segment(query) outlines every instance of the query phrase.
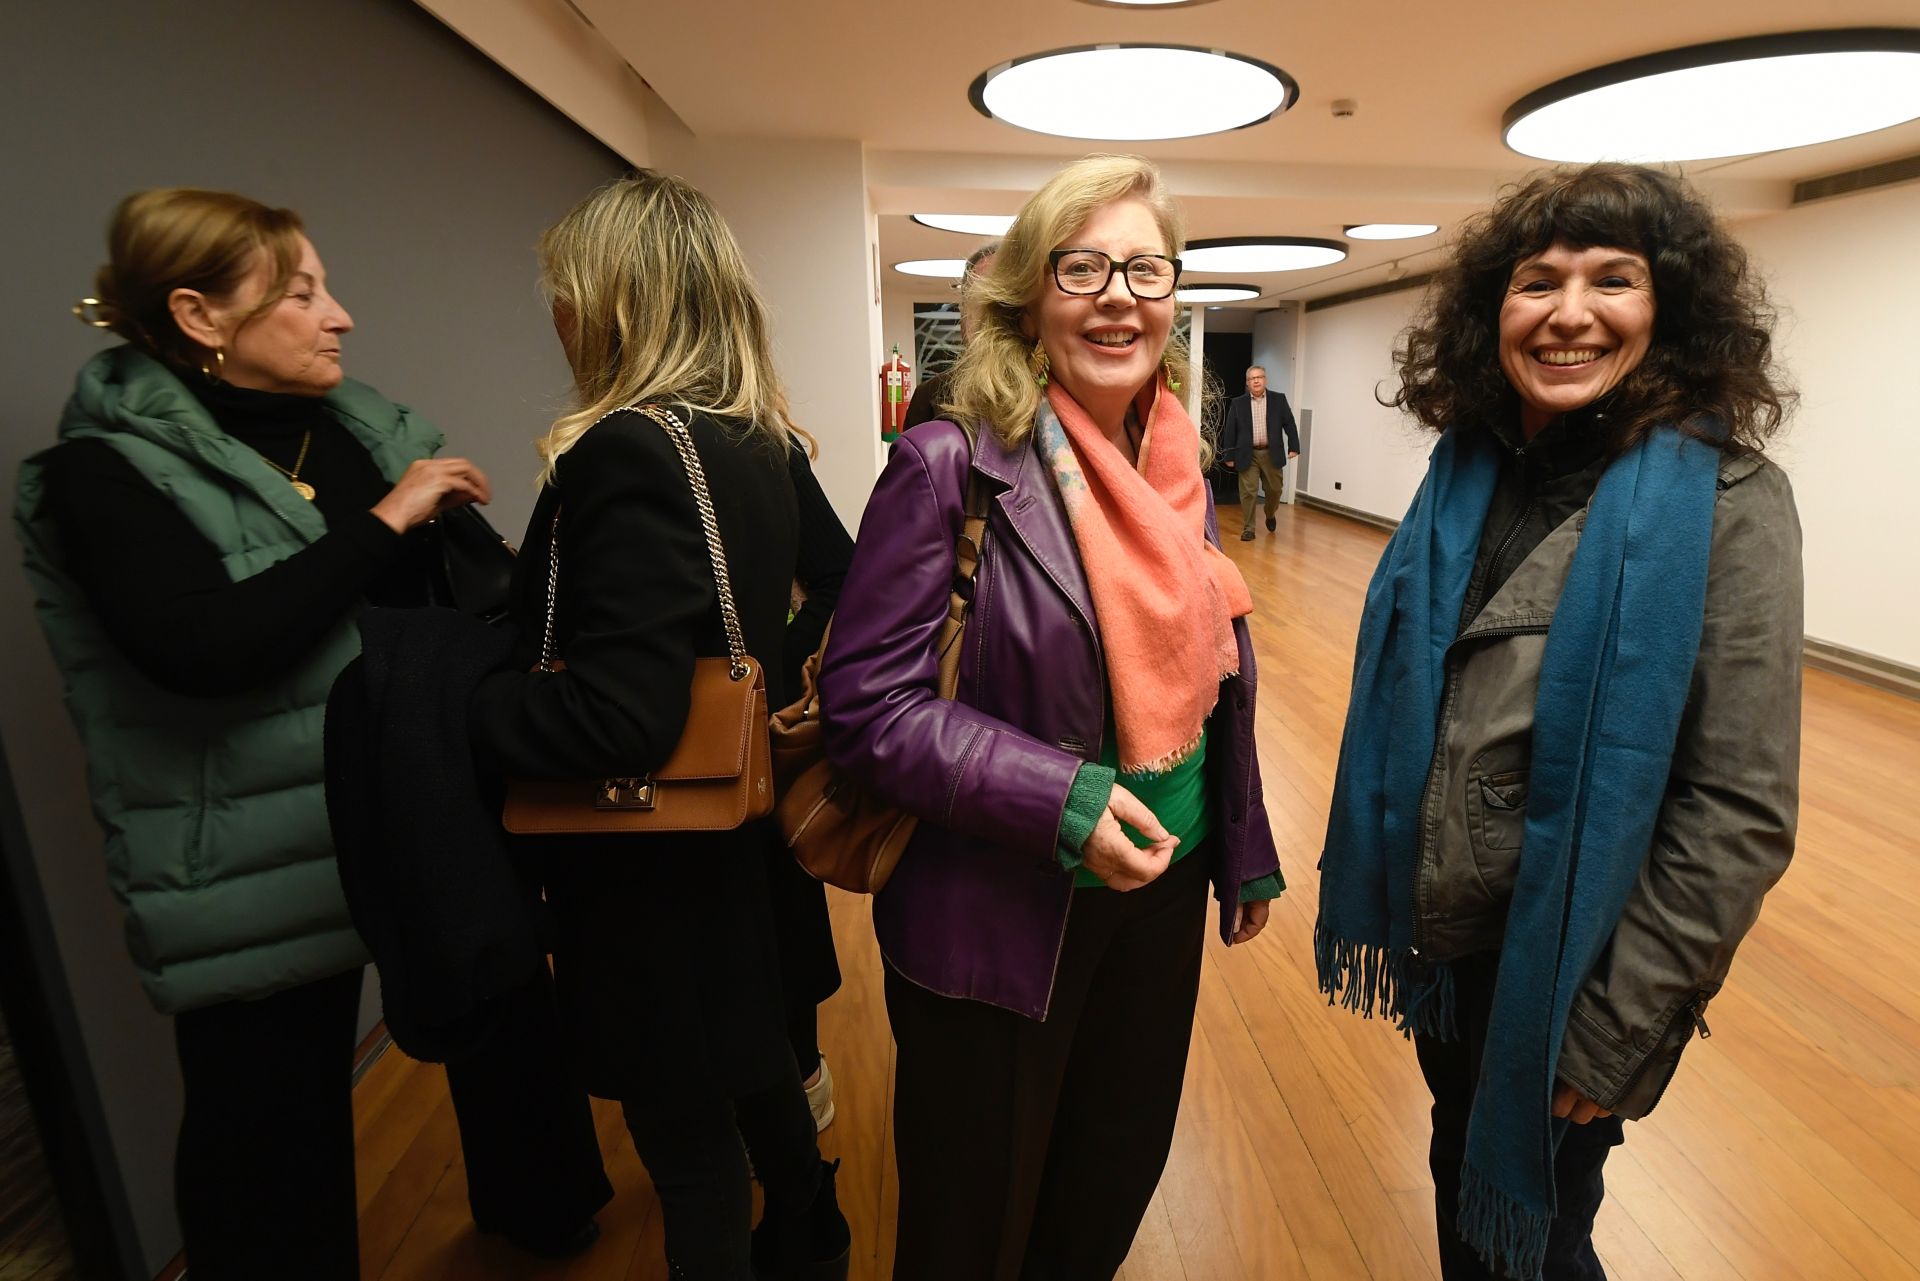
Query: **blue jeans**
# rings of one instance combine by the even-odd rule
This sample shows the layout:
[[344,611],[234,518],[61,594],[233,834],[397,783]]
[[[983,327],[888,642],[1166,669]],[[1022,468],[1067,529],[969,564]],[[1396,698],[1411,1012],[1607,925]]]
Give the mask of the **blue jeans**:
[[[1507,1281],[1460,1238],[1456,1228],[1461,1166],[1465,1155],[1468,1120],[1481,1065],[1498,964],[1497,953],[1482,953],[1453,962],[1459,1039],[1449,1042],[1423,1036],[1414,1037],[1419,1062],[1433,1099],[1430,1165],[1434,1180],[1442,1281]],[[1540,1281],[1605,1281],[1606,1275],[1590,1242],[1594,1218],[1605,1194],[1601,1169],[1612,1149],[1624,1141],[1622,1119],[1606,1117],[1568,1127],[1556,1154],[1555,1181],[1558,1212],[1552,1223]]]

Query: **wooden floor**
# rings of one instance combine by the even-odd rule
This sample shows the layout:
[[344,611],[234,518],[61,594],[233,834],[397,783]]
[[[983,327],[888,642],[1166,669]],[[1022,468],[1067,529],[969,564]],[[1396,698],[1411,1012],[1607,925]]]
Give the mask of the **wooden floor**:
[[65,1281],[77,1275],[56,1195],[6,1023],[0,1018],[0,1281]]
[[[1694,1045],[1659,1110],[1608,1163],[1609,1196],[1595,1232],[1600,1253],[1616,1280],[1797,1281],[1920,1277],[1920,839],[1920,704],[1812,670],[1806,679],[1802,825],[1798,857],[1738,957],[1728,986],[1709,1012],[1714,1036]],[[1326,814],[1362,592],[1386,535],[1325,513],[1283,507],[1277,534],[1227,545],[1253,587],[1261,690],[1259,736],[1266,795],[1290,887],[1260,940],[1229,952],[1210,936],[1183,1107],[1170,1163],[1123,1272],[1124,1281],[1251,1281],[1435,1278],[1425,1099],[1410,1047],[1382,1025],[1328,1009],[1315,992],[1310,941],[1317,888],[1315,865]],[[570,1265],[536,1266],[472,1232],[443,1075],[388,1053],[358,1089],[364,1274],[368,1281],[491,1278],[646,1281],[664,1276],[658,1209],[614,1110],[598,1113],[616,1199],[601,1216],[604,1240]],[[866,901],[836,894],[832,908],[847,985],[822,1011],[822,1038],[838,1084],[839,1119],[822,1137],[826,1154],[846,1159],[839,1188],[855,1233],[854,1281],[890,1276],[895,1186],[888,1129],[891,1052]],[[1222,508],[1222,526],[1237,531],[1238,512]]]

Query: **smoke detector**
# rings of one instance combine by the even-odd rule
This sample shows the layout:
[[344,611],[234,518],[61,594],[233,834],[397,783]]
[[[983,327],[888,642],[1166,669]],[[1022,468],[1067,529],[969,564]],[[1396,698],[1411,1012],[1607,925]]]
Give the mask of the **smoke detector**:
[[1339,119],[1352,118],[1357,112],[1357,101],[1352,99],[1343,98],[1335,100],[1331,103],[1331,113],[1334,118]]

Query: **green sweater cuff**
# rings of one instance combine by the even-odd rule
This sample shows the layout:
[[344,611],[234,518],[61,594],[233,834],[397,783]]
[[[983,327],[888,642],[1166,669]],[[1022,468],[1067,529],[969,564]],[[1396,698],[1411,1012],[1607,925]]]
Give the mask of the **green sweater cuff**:
[[1056,853],[1061,866],[1069,872],[1077,871],[1083,863],[1082,850],[1109,802],[1116,775],[1114,768],[1092,763],[1083,763],[1079,768],[1068,797],[1058,833]]
[[1243,884],[1240,890],[1238,902],[1242,904],[1279,898],[1284,889],[1284,883],[1278,871]]

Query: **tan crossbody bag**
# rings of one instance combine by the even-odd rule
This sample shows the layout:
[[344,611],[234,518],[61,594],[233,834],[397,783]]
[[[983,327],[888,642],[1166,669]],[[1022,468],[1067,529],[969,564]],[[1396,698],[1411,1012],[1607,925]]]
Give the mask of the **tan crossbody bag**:
[[[681,737],[666,762],[650,774],[564,781],[513,779],[508,784],[502,824],[514,834],[593,834],[729,830],[770,813],[774,799],[769,749],[767,699],[763,671],[746,652],[712,500],[690,432],[673,412],[656,406],[626,406],[658,423],[674,443],[687,473],[701,519],[726,635],[728,656],[695,659],[688,716]],[[560,511],[556,511],[550,540],[545,627],[538,672],[553,673],[565,668],[554,652]]]

